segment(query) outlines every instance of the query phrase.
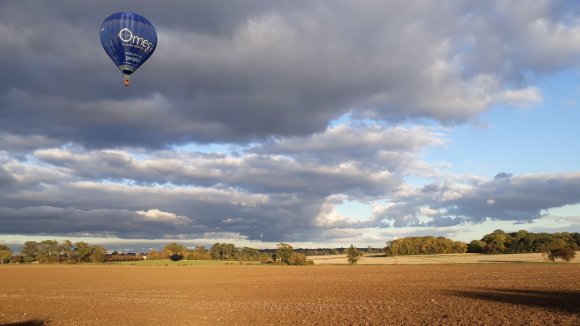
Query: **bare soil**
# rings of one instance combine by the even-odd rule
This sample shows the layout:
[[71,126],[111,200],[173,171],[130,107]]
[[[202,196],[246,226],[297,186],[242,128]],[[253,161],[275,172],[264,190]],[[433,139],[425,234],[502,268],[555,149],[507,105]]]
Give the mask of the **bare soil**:
[[580,264],[553,264],[503,263],[493,264],[320,266],[181,266],[29,265],[0,267],[0,324],[29,325],[277,325],[283,324],[337,325],[580,325]]

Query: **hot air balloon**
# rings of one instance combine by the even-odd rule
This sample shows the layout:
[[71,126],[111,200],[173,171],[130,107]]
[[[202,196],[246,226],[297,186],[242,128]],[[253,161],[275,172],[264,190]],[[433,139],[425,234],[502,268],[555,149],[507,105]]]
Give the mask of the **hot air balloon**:
[[104,49],[111,59],[124,75],[124,83],[126,87],[130,85],[129,78],[153,53],[157,44],[157,35],[154,26],[144,17],[135,13],[125,12],[119,12],[111,15],[104,20],[101,26],[100,33],[100,40]]

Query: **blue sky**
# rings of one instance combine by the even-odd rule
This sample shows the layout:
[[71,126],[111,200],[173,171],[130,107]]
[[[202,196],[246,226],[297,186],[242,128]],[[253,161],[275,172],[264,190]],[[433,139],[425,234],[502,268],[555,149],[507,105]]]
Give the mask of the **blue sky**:
[[[164,5],[152,0],[87,3],[59,0],[46,4],[25,0],[0,2],[0,116],[0,242],[16,245],[31,239],[80,239],[114,248],[142,250],[176,240],[190,246],[226,242],[266,249],[284,241],[298,247],[380,246],[398,236],[440,235],[463,241],[475,240],[496,229],[544,232],[580,232],[580,157],[578,150],[580,111],[580,5],[574,1],[531,0],[520,2],[490,1],[479,3],[459,1],[266,1],[193,3],[183,0]],[[117,11],[134,11],[148,18],[156,27],[159,43],[150,59],[133,75],[131,88],[122,87],[123,78],[101,47],[97,32],[103,19]]]
[[578,139],[578,121],[580,121],[580,108],[577,102],[580,89],[579,79],[580,75],[577,68],[544,78],[536,86],[541,90],[542,102],[526,108],[514,108],[502,106],[494,107],[480,116],[474,124],[468,124],[452,127],[448,134],[450,141],[447,147],[428,150],[426,160],[433,163],[439,161],[452,162],[452,172],[457,173],[474,173],[491,177],[500,172],[504,172],[516,174],[550,172],[567,172],[576,171],[580,165],[580,156],[575,149]]

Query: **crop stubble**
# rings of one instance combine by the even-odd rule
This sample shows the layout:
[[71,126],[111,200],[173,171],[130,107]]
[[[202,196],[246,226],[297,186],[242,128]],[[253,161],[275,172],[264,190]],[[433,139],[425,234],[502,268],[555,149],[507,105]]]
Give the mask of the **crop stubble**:
[[25,265],[0,267],[0,324],[20,322],[55,325],[201,325],[212,324],[235,325],[303,324],[316,325],[371,325],[432,324],[487,325],[503,324],[526,325],[580,325],[580,266],[576,264],[464,264],[457,265],[323,266],[291,267],[277,266],[102,266]]

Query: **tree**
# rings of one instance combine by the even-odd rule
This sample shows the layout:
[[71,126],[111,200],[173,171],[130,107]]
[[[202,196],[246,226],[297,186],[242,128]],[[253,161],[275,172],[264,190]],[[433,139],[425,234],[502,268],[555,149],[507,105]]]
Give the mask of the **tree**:
[[259,257],[260,262],[264,264],[267,263],[272,263],[273,261],[272,256],[270,254],[266,253],[261,253]]
[[92,251],[89,257],[89,260],[94,263],[100,263],[105,261],[107,251],[104,247],[98,246],[91,246],[92,250]]
[[390,241],[388,241],[385,250],[386,256],[409,255],[432,254],[466,253],[467,249],[467,244],[457,241],[453,241],[444,237],[423,236],[425,237],[409,237],[397,239]]
[[287,264],[289,264],[290,257],[291,257],[293,252],[293,248],[291,245],[284,243],[280,243],[277,245],[276,256],[276,257],[280,259],[282,263]]
[[482,239],[486,244],[485,248],[483,249],[483,253],[492,254],[499,254],[508,252],[507,248],[511,245],[512,237],[508,234],[502,230],[498,229],[489,234],[484,236]]
[[161,259],[161,255],[160,254],[157,250],[153,249],[151,249],[148,254],[146,259],[153,260]]
[[25,242],[22,249],[21,250],[21,254],[25,263],[26,261],[27,263],[32,262],[37,260],[38,250],[38,243],[34,241],[29,241]]
[[575,254],[574,250],[568,247],[562,247],[560,248],[550,249],[548,253],[548,257],[551,261],[555,261],[557,259],[561,259],[567,262],[575,258]]
[[238,249],[234,244],[230,243],[223,243],[221,246],[221,250],[222,260],[234,260],[236,256]]
[[90,262],[90,257],[94,250],[94,248],[90,246],[86,243],[84,242],[78,242],[76,243],[75,244],[75,249],[74,249],[77,259],[78,262]]
[[363,255],[363,253],[361,252],[351,244],[351,245],[347,250],[347,259],[350,264],[356,264],[358,261]]
[[208,250],[203,246],[197,246],[192,250],[188,250],[187,260],[210,260],[213,258],[212,257]]
[[11,259],[12,255],[12,251],[11,250],[8,246],[4,245],[0,245],[0,264],[2,264],[9,263]]
[[229,243],[215,243],[210,249],[210,254],[214,260],[233,260],[237,257],[239,249],[234,246],[236,245]]
[[58,259],[62,262],[69,263],[76,262],[76,255],[74,251],[74,246],[71,241],[67,240],[66,240],[62,243],[61,248],[60,259]]
[[468,252],[473,253],[482,253],[483,251],[483,250],[487,244],[483,241],[479,240],[472,240],[468,246]]
[[531,233],[525,230],[520,230],[516,232],[506,233],[501,230],[496,230],[492,233],[486,235],[480,240],[486,244],[481,252],[488,254],[517,253],[530,253],[532,252],[548,254],[550,250],[560,248],[569,248],[575,251],[579,249],[577,241],[580,237],[580,234],[563,232],[561,233]]
[[259,260],[260,254],[260,252],[256,249],[247,247],[243,247],[238,251],[237,252],[237,260],[242,261],[255,261]]
[[214,260],[221,260],[221,244],[219,243],[215,243],[210,249],[210,254]]
[[61,248],[57,240],[43,240],[38,245],[38,253],[37,260],[41,263],[57,263],[59,259]]

